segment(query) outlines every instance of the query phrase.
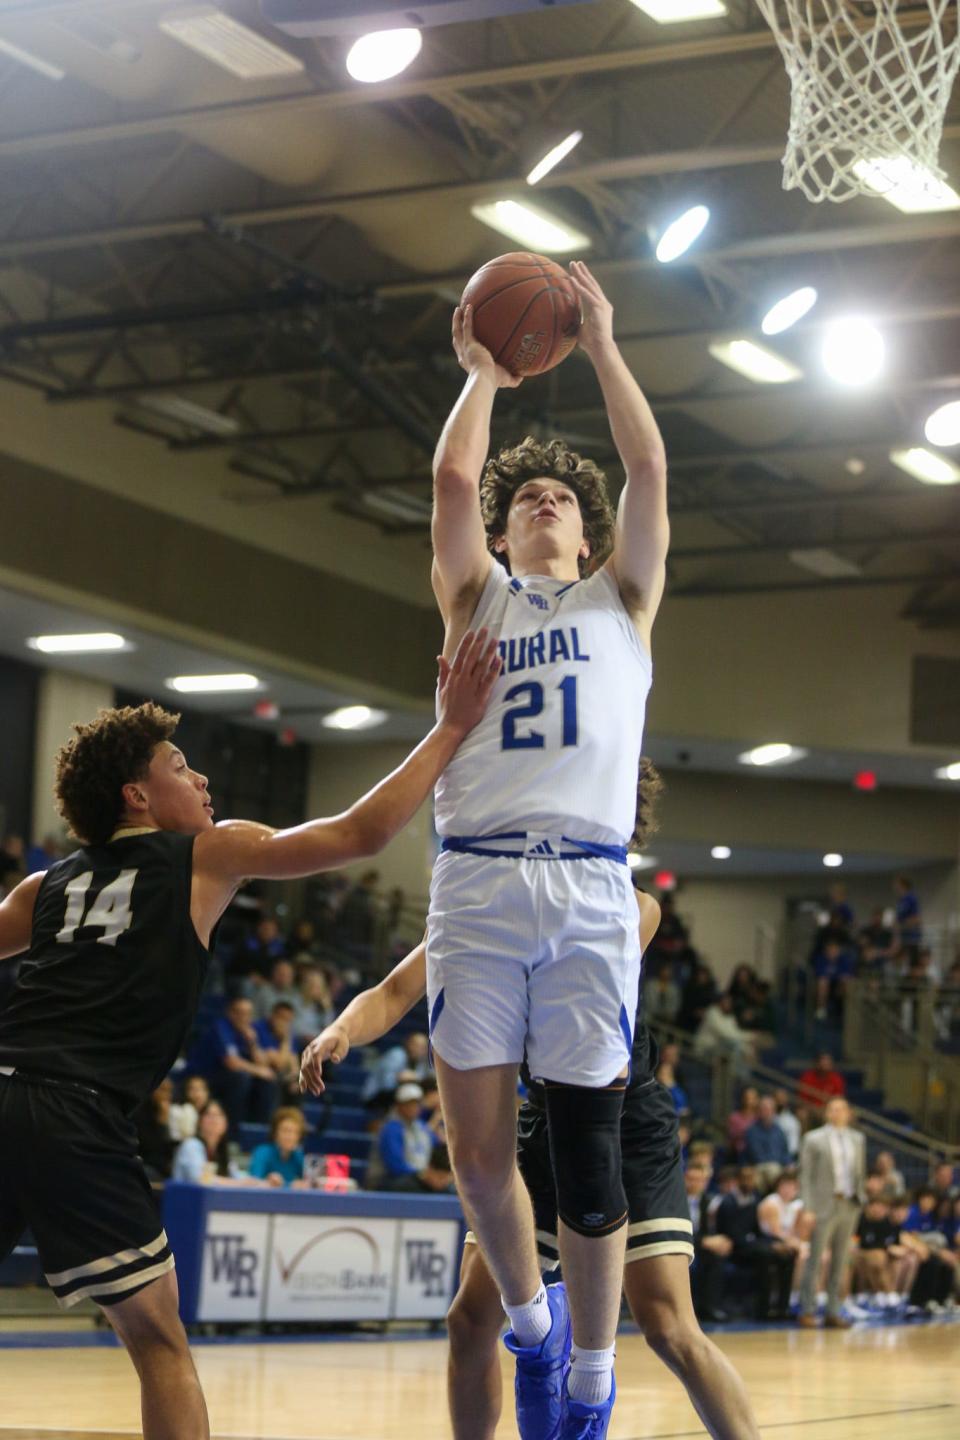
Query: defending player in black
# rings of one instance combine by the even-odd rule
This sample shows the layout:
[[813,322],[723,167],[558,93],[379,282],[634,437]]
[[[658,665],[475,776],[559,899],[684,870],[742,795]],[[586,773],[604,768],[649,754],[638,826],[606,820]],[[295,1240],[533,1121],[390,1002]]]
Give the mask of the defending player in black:
[[494,643],[483,632],[466,637],[440,687],[440,721],[402,766],[342,815],[279,832],[253,822],[227,821],[215,826],[206,778],[192,770],[172,739],[179,718],[154,705],[100,711],[58,754],[58,805],[82,847],[67,859],[25,880],[0,904],[0,960],[28,951],[0,1021],[0,1260],[8,1254],[27,1225],[33,1230],[46,1278],[62,1306],[90,1297],[103,1308],[140,1374],[144,1440],[207,1440],[209,1429],[205,1405],[179,1317],[174,1263],[138,1150],[131,1114],[169,1070],[192,1026],[204,981],[212,931],[240,884],[247,878],[286,879],[305,876],[377,853],[411,819],[465,735],[481,716],[500,666]]

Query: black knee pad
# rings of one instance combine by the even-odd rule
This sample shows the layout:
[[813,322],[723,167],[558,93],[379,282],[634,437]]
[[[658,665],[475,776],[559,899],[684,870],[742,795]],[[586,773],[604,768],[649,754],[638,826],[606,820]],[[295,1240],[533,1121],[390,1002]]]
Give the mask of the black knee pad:
[[551,1161],[556,1185],[558,1214],[568,1227],[581,1235],[602,1237],[624,1226],[627,1220],[627,1201],[623,1182],[620,1137],[620,1124],[624,1098],[624,1084],[599,1089],[570,1086],[547,1081],[545,1088]]

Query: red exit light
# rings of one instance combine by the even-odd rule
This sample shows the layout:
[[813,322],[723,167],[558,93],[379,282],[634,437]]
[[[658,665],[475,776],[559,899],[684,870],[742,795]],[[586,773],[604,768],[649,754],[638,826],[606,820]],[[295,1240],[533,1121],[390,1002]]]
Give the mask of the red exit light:
[[671,891],[675,889],[677,884],[677,879],[675,874],[668,870],[659,870],[654,877],[654,883],[657,888],[664,891]]
[[854,778],[854,787],[860,791],[871,792],[876,790],[878,783],[876,773],[868,770],[864,770],[857,773]]

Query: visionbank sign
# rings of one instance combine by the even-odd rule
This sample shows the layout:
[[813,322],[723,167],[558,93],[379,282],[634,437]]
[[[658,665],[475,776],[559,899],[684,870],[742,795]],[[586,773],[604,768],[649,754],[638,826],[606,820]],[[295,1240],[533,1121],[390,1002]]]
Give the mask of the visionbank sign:
[[451,1296],[458,1257],[460,1226],[454,1219],[373,1219],[333,1216],[212,1212],[207,1217],[198,1320],[261,1320],[275,1321],[443,1318]]

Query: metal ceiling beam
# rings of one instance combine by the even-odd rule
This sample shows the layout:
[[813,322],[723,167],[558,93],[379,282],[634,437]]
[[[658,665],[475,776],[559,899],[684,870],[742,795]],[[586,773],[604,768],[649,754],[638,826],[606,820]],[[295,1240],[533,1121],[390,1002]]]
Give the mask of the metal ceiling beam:
[[[911,545],[949,543],[960,541],[960,530],[950,531],[941,526],[934,530],[910,531],[898,530],[893,533],[850,536],[851,537],[794,538],[789,541],[747,543],[730,545],[709,545],[689,547],[670,547],[669,561],[738,558],[767,554],[776,555],[812,549],[846,550],[852,547],[871,546],[886,549]],[[714,507],[721,516],[727,508],[720,503]]]
[[812,490],[804,494],[786,496],[778,494],[731,500],[716,498],[703,502],[671,506],[671,516],[713,515],[756,511],[799,510],[835,507],[854,508],[881,503],[909,501],[911,505],[937,498],[942,502],[947,499],[942,488],[918,483],[912,486],[884,487],[862,487],[856,490],[838,491]]
[[829,589],[849,589],[914,585],[923,583],[948,584],[960,581],[960,569],[952,569],[945,572],[925,571],[870,577],[828,578],[792,581],[748,582],[737,584],[712,584],[669,587],[668,599],[696,598],[813,590]]
[[[343,194],[223,213],[224,222],[250,227],[312,220],[333,215],[348,218],[372,206],[396,202],[414,206],[425,199],[448,198],[465,203],[528,189],[522,175],[497,179],[433,183]],[[563,188],[605,180],[635,178],[770,163],[780,158],[784,142],[638,154],[568,167],[547,176],[538,189]],[[712,260],[764,258],[770,254],[798,253],[851,245],[901,243],[950,237],[960,233],[960,220],[954,215],[941,215],[874,226],[850,227],[767,237],[711,251],[698,250],[685,262],[703,265]],[[209,216],[189,215],[146,221],[109,224],[75,231],[60,231],[0,241],[0,259],[30,258],[88,248],[201,235],[209,229]],[[444,276],[380,286],[378,293],[391,296],[418,294],[455,283],[462,285],[467,276]],[[652,256],[597,263],[601,266],[628,268],[660,268]],[[944,128],[945,138],[960,138],[960,124]]]

